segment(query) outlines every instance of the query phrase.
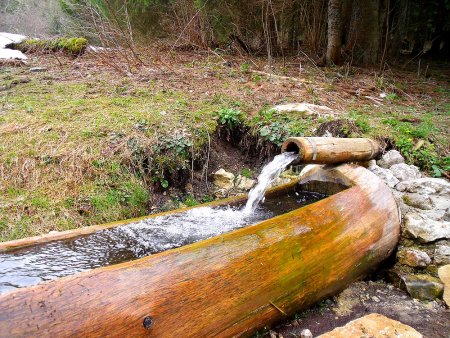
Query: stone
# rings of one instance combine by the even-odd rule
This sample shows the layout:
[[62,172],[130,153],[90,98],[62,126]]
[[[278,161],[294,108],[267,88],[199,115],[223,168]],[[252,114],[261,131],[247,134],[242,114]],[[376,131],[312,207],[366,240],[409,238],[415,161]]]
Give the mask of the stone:
[[372,337],[395,338],[401,337],[418,338],[424,337],[420,333],[413,328],[400,322],[376,313],[373,313],[349,322],[345,326],[336,328],[333,330],[318,337],[321,338],[338,338],[361,337]]
[[420,209],[425,210],[429,210],[433,209],[435,205],[434,205],[433,201],[428,195],[424,195],[416,193],[410,193],[403,195],[403,201],[409,206]]
[[32,73],[43,72],[47,71],[47,68],[45,67],[32,67],[31,69],[30,67],[30,72]]
[[293,103],[278,105],[272,108],[274,110],[278,112],[289,113],[295,112],[302,113],[306,116],[314,115],[318,115],[327,116],[333,114],[333,110],[328,107],[324,106],[306,103]]
[[221,168],[213,174],[213,184],[220,188],[228,190],[233,188],[234,187],[234,183],[235,175],[231,173],[226,171],[222,168]]
[[413,165],[409,165],[405,163],[399,163],[393,165],[388,169],[392,171],[392,172],[395,177],[400,181],[404,181],[418,179],[422,177],[421,172],[420,174],[419,168]]
[[313,338],[313,336],[310,330],[309,329],[305,329],[301,331],[300,336],[302,338]]
[[446,245],[439,244],[435,246],[434,257],[434,262],[438,265],[445,265],[450,264],[450,246]]
[[386,152],[379,161],[377,161],[378,166],[382,167],[380,168],[388,169],[395,164],[404,163],[405,161],[402,155],[396,150],[391,150],[387,152]]
[[397,254],[398,259],[401,264],[407,265],[413,267],[418,267],[422,268],[427,266],[431,264],[431,260],[427,253],[419,250],[413,249],[400,249]]
[[389,169],[385,169],[376,165],[368,169],[371,171],[383,180],[390,188],[394,188],[399,182],[399,181],[392,173]]
[[416,275],[407,275],[402,278],[405,287],[410,296],[416,299],[423,300],[431,301],[441,297],[444,289],[443,285],[439,279],[425,274],[418,274]]
[[439,268],[438,273],[440,279],[444,284],[444,290],[443,299],[447,305],[448,306],[450,307],[450,265],[446,265],[444,266]]
[[414,193],[429,194],[433,194],[446,195],[450,197],[450,183],[443,179],[436,178],[432,178],[426,177],[428,178],[423,178],[412,180],[404,181],[399,183],[396,187],[398,191]]
[[256,183],[256,181],[254,180],[241,175],[238,175],[235,185],[239,190],[246,191],[250,190]]
[[446,239],[450,238],[450,222],[444,221],[437,221],[431,218],[424,214],[420,213],[414,213],[412,212],[405,215],[404,220],[404,224],[406,233],[411,237],[418,240],[423,243],[432,242],[439,239]]

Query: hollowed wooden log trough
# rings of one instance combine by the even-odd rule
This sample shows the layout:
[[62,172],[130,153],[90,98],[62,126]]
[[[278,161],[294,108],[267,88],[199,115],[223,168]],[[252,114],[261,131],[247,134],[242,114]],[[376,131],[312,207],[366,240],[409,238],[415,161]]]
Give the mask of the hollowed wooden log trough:
[[[225,337],[249,335],[259,328],[267,326],[340,291],[353,281],[365,275],[391,254],[397,242],[400,229],[400,221],[397,206],[391,192],[374,174],[359,166],[346,164],[326,167],[316,166],[300,177],[299,184],[305,189],[335,194],[320,201],[259,223],[196,243],[129,262],[97,269],[43,284],[14,291],[0,297],[0,336],[5,337],[125,336],[186,337]],[[0,244],[0,250],[9,250],[15,247],[79,235],[79,230],[74,232]],[[295,182],[273,190],[269,194],[279,194],[294,188]],[[242,201],[241,197],[219,203]]]

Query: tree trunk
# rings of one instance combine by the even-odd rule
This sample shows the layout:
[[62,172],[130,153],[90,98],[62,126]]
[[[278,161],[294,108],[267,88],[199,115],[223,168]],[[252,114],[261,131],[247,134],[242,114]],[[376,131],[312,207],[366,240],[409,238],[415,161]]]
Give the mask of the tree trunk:
[[328,5],[328,20],[327,41],[326,62],[328,65],[333,64],[339,64],[340,59],[341,39],[341,0],[329,0]]
[[349,188],[320,201],[259,223],[186,246],[128,262],[92,270],[32,287],[17,290],[0,296],[0,337],[228,337],[249,335],[259,328],[270,325],[344,289],[348,284],[370,272],[394,250],[400,233],[400,221],[396,203],[391,191],[379,178],[364,168],[352,165],[325,168],[317,167],[302,175],[299,182],[302,187],[324,185],[331,188],[331,183],[345,183]]
[[356,31],[356,50],[358,55],[359,63],[366,65],[376,63],[380,54],[380,29],[379,14],[380,0],[357,0],[355,2],[356,6],[354,16],[356,23],[355,27]]

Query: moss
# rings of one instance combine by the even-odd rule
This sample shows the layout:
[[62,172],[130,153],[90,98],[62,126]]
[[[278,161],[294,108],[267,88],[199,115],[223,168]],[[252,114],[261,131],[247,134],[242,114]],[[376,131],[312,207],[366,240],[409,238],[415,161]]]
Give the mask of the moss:
[[13,48],[25,52],[50,51],[50,52],[59,51],[63,51],[70,54],[74,55],[78,55],[82,54],[85,50],[88,42],[86,38],[80,37],[71,37],[73,38],[59,37],[61,38],[49,39],[27,39],[17,44],[12,45]]
[[409,206],[413,205],[412,204],[412,202],[409,197],[409,196],[405,194],[402,198],[406,205],[407,204]]

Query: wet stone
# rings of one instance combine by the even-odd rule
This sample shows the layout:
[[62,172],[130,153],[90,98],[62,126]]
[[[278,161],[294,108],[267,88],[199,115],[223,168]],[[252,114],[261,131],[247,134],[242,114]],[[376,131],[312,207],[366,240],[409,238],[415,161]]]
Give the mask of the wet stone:
[[431,301],[441,297],[443,293],[444,287],[439,279],[428,275],[422,274],[416,275],[407,275],[402,278],[407,292],[409,293],[411,297],[421,300],[426,300]]
[[397,255],[400,263],[403,264],[413,267],[421,267],[421,268],[425,267],[430,264],[431,264],[431,260],[427,253],[424,252],[419,250],[413,249],[403,249],[399,250]]

